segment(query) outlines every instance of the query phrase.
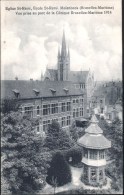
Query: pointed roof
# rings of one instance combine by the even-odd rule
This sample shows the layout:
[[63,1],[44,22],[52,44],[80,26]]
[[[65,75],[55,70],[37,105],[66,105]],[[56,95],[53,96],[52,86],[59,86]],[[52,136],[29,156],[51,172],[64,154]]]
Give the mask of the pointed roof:
[[97,134],[95,135],[99,134],[102,134],[103,132],[103,130],[99,127],[97,123],[98,123],[98,121],[95,115],[93,115],[91,119],[91,123],[89,127],[85,130],[86,133],[93,134]]
[[66,51],[66,46],[65,33],[63,29],[63,32],[62,42],[61,55],[62,57],[66,56],[67,52]]
[[60,57],[60,48],[58,46],[58,57]]
[[90,126],[84,131],[86,132],[85,135],[78,139],[77,143],[79,143],[77,144],[86,148],[95,149],[106,149],[111,147],[111,141],[110,141],[104,137],[103,132],[103,130],[99,127],[97,123],[98,123],[98,121],[95,115],[93,115],[91,119],[91,123]]

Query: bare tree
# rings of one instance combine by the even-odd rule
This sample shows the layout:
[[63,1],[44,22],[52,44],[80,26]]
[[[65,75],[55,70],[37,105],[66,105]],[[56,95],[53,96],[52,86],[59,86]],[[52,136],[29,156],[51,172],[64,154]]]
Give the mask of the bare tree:
[[54,189],[54,195],[55,195],[55,190],[58,185],[57,180],[57,178],[53,176],[51,182],[52,185]]

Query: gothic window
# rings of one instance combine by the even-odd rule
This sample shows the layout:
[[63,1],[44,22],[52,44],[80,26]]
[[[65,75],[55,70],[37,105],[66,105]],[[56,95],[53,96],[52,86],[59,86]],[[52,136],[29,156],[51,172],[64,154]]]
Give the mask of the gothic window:
[[67,102],[67,111],[70,111],[71,109],[71,102]]

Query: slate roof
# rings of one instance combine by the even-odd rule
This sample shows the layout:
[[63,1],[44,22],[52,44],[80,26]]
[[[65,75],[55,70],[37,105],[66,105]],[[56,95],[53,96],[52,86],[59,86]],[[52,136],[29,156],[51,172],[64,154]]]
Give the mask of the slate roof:
[[99,135],[95,136],[91,135],[88,133],[87,133],[79,139],[77,143],[79,143],[77,144],[86,148],[95,149],[106,149],[111,147],[111,142],[104,137],[104,135],[102,135],[102,134],[98,136]]
[[[50,79],[53,80],[58,80],[58,76],[56,75],[58,75],[58,71],[55,69],[47,69],[45,77],[49,76],[47,77],[49,77],[50,74]],[[47,76],[47,74],[48,74],[48,75]]]
[[[69,81],[71,81],[79,83],[85,83],[88,75],[89,71],[69,71]],[[56,69],[49,69],[49,67],[46,71],[45,75],[45,79],[48,75],[48,79],[50,75],[50,79],[53,80],[58,80],[57,74],[58,76],[58,74]]]
[[69,76],[69,80],[75,82],[81,83],[85,83],[88,75],[89,71],[70,71]]
[[[19,97],[20,99],[33,98],[48,97],[59,96],[77,95],[81,95],[85,93],[80,89],[75,88],[72,82],[66,81],[34,81],[16,80],[4,80],[6,81],[1,81],[1,89],[2,95],[1,93],[1,98],[15,98],[15,96],[13,90],[18,90],[20,94]],[[56,91],[55,94],[52,94],[51,88],[55,90]],[[69,89],[68,92],[65,92],[64,88]],[[40,92],[37,95],[35,92],[36,90]]]
[[95,149],[103,149],[110,148],[111,146],[111,142],[105,138],[103,134],[103,130],[99,127],[97,123],[98,123],[98,121],[95,115],[93,115],[91,119],[91,123],[89,127],[85,130],[86,134],[79,139],[78,139],[77,143],[81,146],[88,148]]

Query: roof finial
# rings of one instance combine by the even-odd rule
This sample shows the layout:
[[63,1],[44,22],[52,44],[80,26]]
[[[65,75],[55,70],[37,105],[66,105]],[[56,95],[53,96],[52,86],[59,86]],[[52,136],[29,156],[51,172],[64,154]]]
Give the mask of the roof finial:
[[98,121],[95,115],[96,114],[93,114],[91,119],[91,123],[98,123]]

